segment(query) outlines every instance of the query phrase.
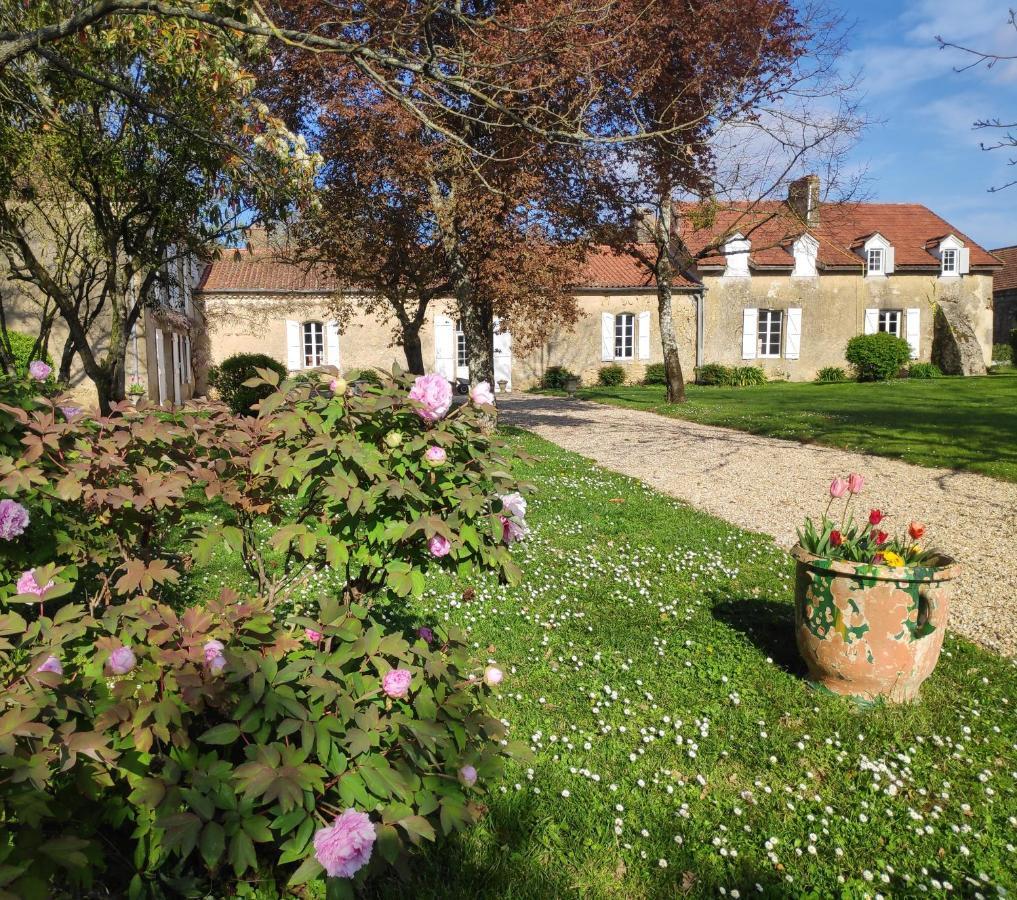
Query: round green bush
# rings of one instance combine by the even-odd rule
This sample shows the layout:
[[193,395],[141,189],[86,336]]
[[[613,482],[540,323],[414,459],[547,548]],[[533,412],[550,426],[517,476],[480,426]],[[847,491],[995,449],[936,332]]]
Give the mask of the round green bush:
[[551,366],[545,370],[541,380],[541,388],[548,390],[564,390],[567,380],[574,378],[579,381],[579,377],[566,368],[561,366]]
[[623,384],[625,380],[625,371],[621,366],[615,365],[609,365],[600,368],[598,374],[598,383],[602,386],[615,386]]
[[642,381],[643,385],[664,385],[667,383],[665,363],[652,363],[646,367]]
[[992,350],[992,362],[995,364],[1011,364],[1014,360],[1014,354],[1013,349],[1008,343],[1002,343],[998,344],[994,344]]
[[729,385],[731,381],[731,371],[728,367],[715,363],[708,363],[698,367],[696,371],[698,383],[702,385]]
[[842,367],[830,366],[819,370],[814,381],[818,383],[839,383],[848,381],[848,375]]
[[211,371],[209,379],[211,385],[217,389],[222,400],[235,415],[254,415],[254,405],[274,392],[274,388],[269,385],[261,385],[257,387],[246,387],[244,382],[257,376],[257,368],[273,370],[282,378],[288,373],[284,365],[266,354],[256,353],[241,353],[229,357]]
[[932,363],[919,363],[912,363],[908,368],[907,372],[909,379],[929,379],[942,377],[942,372],[939,367]]
[[910,358],[910,347],[906,340],[886,332],[855,336],[848,341],[845,353],[845,357],[852,366],[859,381],[883,381],[897,377]]
[[4,337],[9,345],[14,361],[14,374],[24,378],[27,374],[29,364],[36,359],[40,359],[52,367],[53,363],[49,354],[45,353],[41,356],[32,354],[36,339],[35,337],[14,331],[4,331]]

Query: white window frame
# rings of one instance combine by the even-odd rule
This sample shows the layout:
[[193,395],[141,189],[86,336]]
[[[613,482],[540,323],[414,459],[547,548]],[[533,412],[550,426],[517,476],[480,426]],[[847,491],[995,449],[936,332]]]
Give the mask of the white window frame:
[[326,357],[325,346],[325,327],[323,322],[314,320],[301,323],[300,342],[302,368],[314,368],[324,365]]
[[945,276],[953,276],[959,274],[959,251],[954,247],[944,248],[941,252],[941,274]]
[[[757,328],[756,339],[757,357],[762,358],[780,358],[784,335],[784,310],[776,309],[758,309],[757,316]],[[774,323],[776,323],[776,353],[770,350],[773,343]]]
[[624,312],[615,315],[615,352],[614,359],[619,360],[633,360],[635,356],[635,313]]
[[[903,310],[899,309],[879,309],[877,316],[877,333],[882,332],[890,333],[899,338],[902,336],[903,316]],[[896,322],[896,328],[892,329],[888,327],[891,317],[894,317]]]
[[459,320],[456,320],[454,326],[455,345],[456,355],[456,364],[457,368],[464,368],[468,367],[468,356],[466,342],[466,337]]
[[868,275],[884,274],[884,260],[885,256],[883,247],[871,247],[866,250],[866,271]]

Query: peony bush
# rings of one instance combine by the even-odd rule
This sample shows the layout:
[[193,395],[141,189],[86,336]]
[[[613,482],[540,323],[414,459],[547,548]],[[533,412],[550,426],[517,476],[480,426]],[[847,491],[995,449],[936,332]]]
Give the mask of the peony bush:
[[[5,391],[0,411],[6,430],[0,449],[0,770],[10,774],[0,780],[0,893],[43,898],[57,885],[134,897],[228,893],[247,881],[294,886],[325,878],[332,896],[401,859],[418,844],[472,824],[482,812],[481,799],[508,755],[520,752],[488,709],[488,697],[506,676],[495,664],[472,658],[462,635],[430,622],[393,631],[374,612],[381,605],[391,622],[402,598],[422,590],[428,571],[495,570],[505,580],[517,577],[510,544],[526,536],[526,501],[482,423],[491,397],[482,391],[456,409],[432,376],[415,380],[398,372],[376,384],[309,379],[280,382],[277,373],[262,369],[250,387],[271,387],[254,417],[237,418],[217,403],[174,414],[124,403],[108,419],[68,409],[21,384]],[[225,550],[240,558],[247,578],[200,604],[187,602],[212,556]],[[309,609],[295,602],[325,569],[334,576]]]

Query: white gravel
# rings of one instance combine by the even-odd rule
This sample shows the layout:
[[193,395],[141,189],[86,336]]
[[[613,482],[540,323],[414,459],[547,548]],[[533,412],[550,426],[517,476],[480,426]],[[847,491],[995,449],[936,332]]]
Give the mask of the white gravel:
[[610,469],[637,478],[656,489],[739,526],[769,534],[787,548],[795,542],[795,530],[807,514],[821,514],[831,477],[859,471],[867,480],[862,497],[864,509],[876,505],[890,515],[888,531],[917,518],[928,526],[927,542],[960,560],[965,570],[951,607],[950,628],[983,645],[1008,656],[1017,656],[1017,485],[974,474],[920,467],[892,459],[771,438],[591,402],[526,395],[498,399],[504,423],[519,426]]

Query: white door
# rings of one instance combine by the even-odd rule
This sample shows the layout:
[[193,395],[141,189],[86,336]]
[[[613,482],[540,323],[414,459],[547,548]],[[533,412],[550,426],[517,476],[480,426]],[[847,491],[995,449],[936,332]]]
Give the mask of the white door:
[[512,391],[512,362],[511,335],[507,328],[502,330],[497,316],[494,320],[494,342],[493,347],[495,384],[491,387],[496,391],[500,391],[499,382],[503,381],[507,382],[506,391]]
[[435,371],[450,381],[454,379],[456,356],[456,347],[455,332],[453,320],[449,316],[438,314],[435,318]]

